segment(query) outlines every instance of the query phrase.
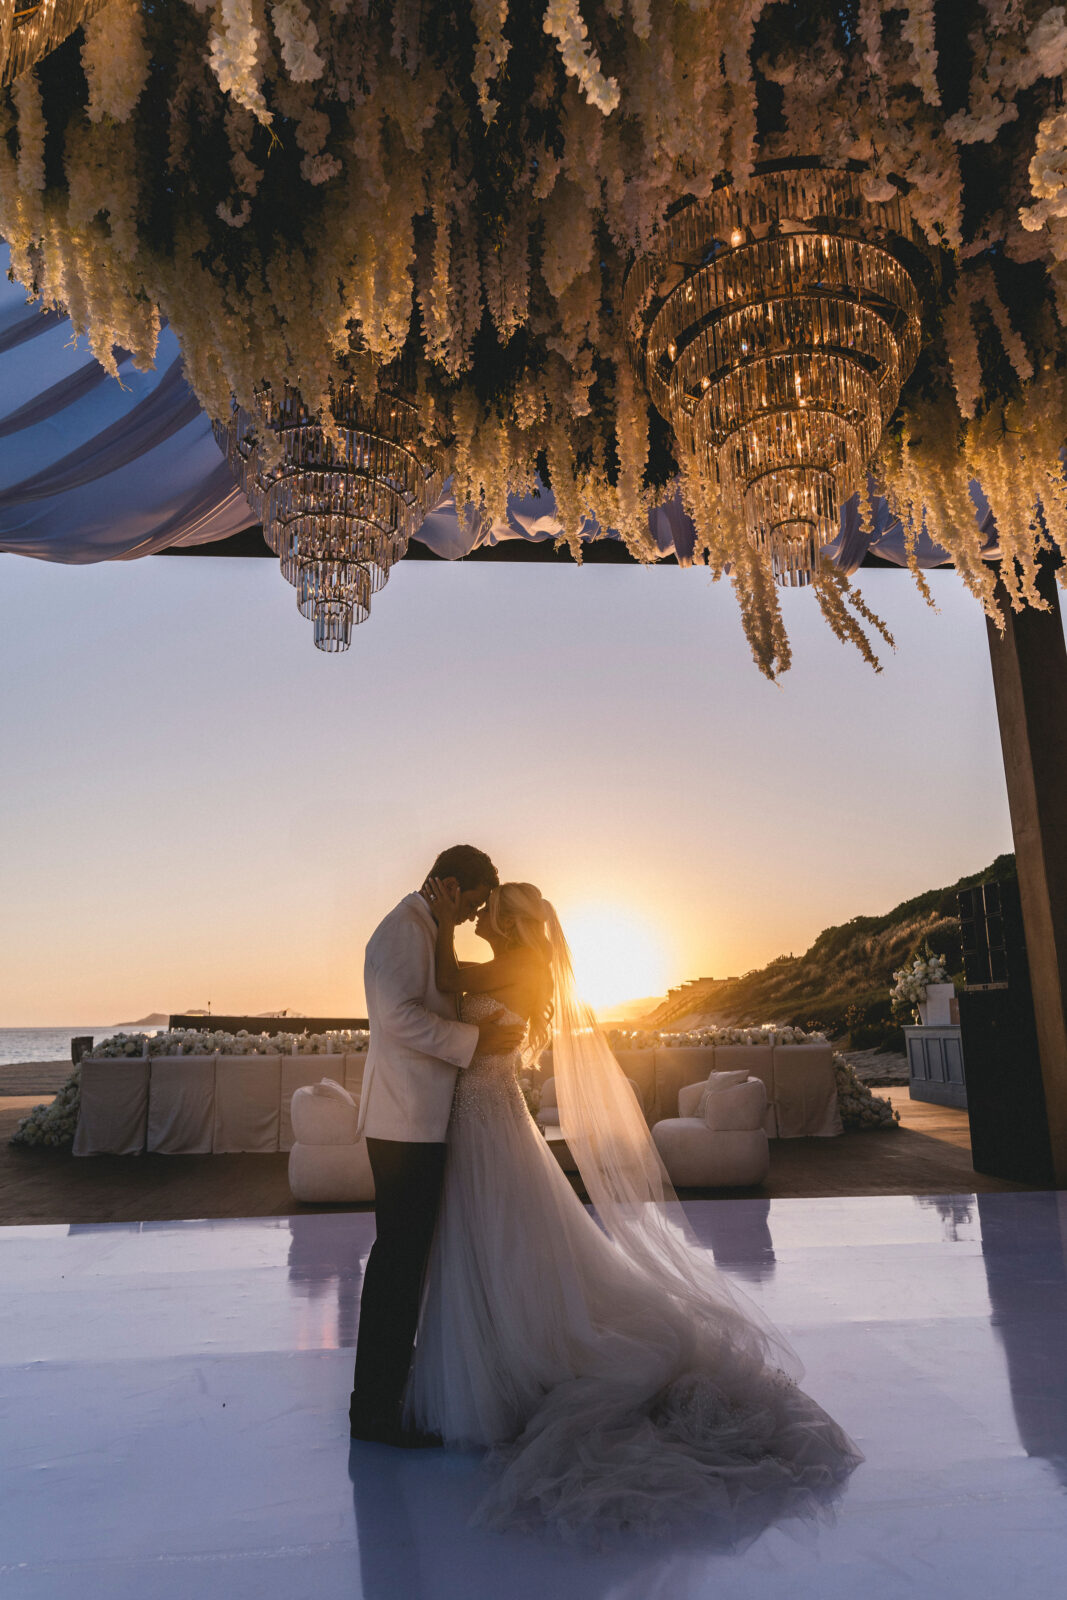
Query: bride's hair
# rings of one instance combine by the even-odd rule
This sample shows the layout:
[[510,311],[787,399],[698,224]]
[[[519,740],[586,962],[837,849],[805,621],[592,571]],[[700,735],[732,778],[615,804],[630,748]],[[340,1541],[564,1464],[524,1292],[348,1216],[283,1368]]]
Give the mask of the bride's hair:
[[536,952],[543,960],[543,981],[530,1022],[528,1047],[534,1062],[551,1041],[554,1010],[554,968],[566,944],[554,907],[543,896],[537,887],[529,883],[507,882],[493,889],[487,902],[486,917],[489,928],[513,946],[524,946]]

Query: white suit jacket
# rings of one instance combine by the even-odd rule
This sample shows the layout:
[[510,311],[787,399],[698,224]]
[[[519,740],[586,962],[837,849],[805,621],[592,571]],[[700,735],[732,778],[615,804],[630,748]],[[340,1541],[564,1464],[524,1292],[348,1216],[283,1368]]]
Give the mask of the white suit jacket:
[[419,892],[408,895],[378,926],[366,947],[365,984],[370,1040],[361,1096],[358,1131],[372,1138],[408,1142],[445,1142],[457,1071],[468,1066],[477,1046],[478,1027],[457,1020],[455,996],[441,994],[435,980],[436,923]]

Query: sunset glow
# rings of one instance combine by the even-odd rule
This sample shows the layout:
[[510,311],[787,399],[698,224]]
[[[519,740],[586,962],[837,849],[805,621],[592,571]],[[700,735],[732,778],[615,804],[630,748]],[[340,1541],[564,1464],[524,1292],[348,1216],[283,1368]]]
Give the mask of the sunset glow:
[[[487,850],[503,875],[537,883],[556,906],[575,949],[580,984],[597,1010],[656,995],[692,977],[738,973],[809,944],[821,930],[973,871],[1011,845],[1005,796],[989,784],[1000,758],[984,623],[955,573],[930,574],[941,612],[933,617],[904,580],[872,572],[869,587],[901,647],[878,678],[804,617],[801,590],[783,597],[804,644],[782,689],[753,673],[730,593],[683,569],[563,569],[469,563],[406,562],[342,663],[309,648],[268,561],[150,559],[83,567],[28,561],[6,563],[0,601],[0,672],[21,686],[0,711],[0,945],[0,1024],[102,1031],[149,1014],[201,1006],[244,1015],[286,1008],[312,1016],[364,1016],[363,950],[378,920],[421,880],[441,847],[468,840]],[[923,746],[925,812],[952,807],[953,829],[917,828],[899,803],[898,776],[915,748],[915,713],[931,681],[960,714]],[[465,926],[460,955],[486,961],[491,951]],[[692,662],[692,694],[678,686],[678,661]],[[835,821],[847,795],[847,850]]]
[[651,924],[632,912],[612,904],[600,903],[581,907],[561,917],[572,952],[579,995],[597,1011],[631,999],[664,992],[675,979],[665,942]]

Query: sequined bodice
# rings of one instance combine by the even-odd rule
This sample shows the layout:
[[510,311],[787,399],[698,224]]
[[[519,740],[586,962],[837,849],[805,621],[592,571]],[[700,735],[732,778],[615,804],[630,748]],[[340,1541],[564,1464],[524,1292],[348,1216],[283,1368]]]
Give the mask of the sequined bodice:
[[[469,1066],[458,1073],[452,1109],[452,1119],[472,1117],[485,1122],[508,1112],[526,1114],[525,1101],[516,1078],[516,1071],[520,1058],[519,1051],[503,1055],[475,1054]],[[479,1023],[492,1015],[503,1023],[521,1023],[524,1019],[488,994],[477,993],[461,996],[459,1015],[463,1022]]]

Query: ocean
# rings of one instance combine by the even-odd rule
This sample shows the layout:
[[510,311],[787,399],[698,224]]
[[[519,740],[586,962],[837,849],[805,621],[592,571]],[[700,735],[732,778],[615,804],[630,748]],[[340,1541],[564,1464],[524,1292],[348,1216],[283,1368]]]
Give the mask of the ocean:
[[156,1028],[131,1029],[84,1026],[73,1026],[60,1028],[0,1028],[0,1066],[15,1063],[46,1061],[69,1061],[71,1054],[71,1039],[80,1036],[89,1036],[99,1041],[119,1031],[158,1032]]

